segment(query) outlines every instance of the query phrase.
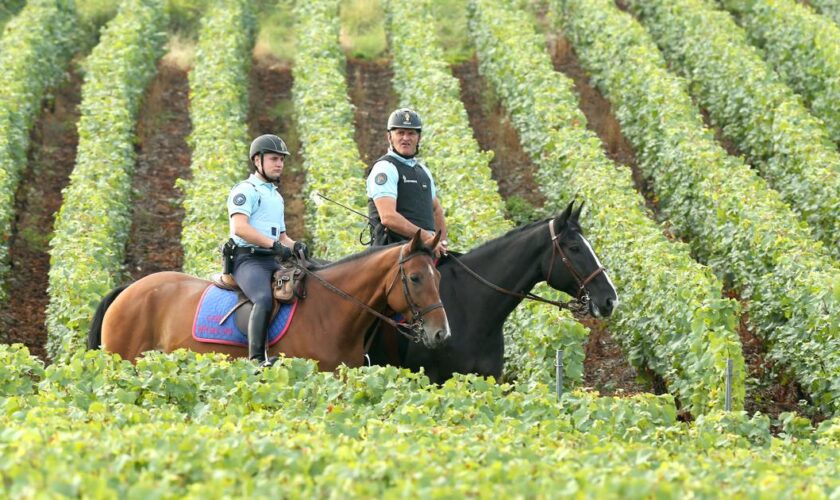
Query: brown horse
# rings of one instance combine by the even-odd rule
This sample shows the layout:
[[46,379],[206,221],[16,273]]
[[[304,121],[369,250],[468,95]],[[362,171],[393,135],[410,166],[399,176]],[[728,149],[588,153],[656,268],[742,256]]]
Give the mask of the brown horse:
[[[317,360],[322,371],[332,371],[342,363],[352,367],[361,365],[364,358],[363,337],[376,318],[358,302],[381,314],[389,309],[411,319],[410,335],[430,347],[441,345],[451,334],[438,291],[440,276],[434,265],[432,251],[440,236],[426,247],[418,232],[408,243],[369,249],[318,269],[306,281],[306,298],[298,303],[295,314],[285,335],[269,349],[270,357],[282,353],[289,357],[301,357]],[[202,352],[214,351],[226,353],[234,357],[247,357],[247,347],[199,342],[192,338],[192,323],[202,295],[211,282],[176,272],[159,272],[147,276],[129,285],[114,289],[100,302],[89,332],[88,347],[94,349],[100,347],[133,361],[145,351],[154,350],[169,352],[181,348]]]

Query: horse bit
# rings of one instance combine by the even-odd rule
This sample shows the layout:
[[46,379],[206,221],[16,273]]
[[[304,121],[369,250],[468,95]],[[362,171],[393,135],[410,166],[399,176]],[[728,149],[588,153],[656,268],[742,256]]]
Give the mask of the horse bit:
[[592,281],[599,275],[607,271],[601,265],[583,280],[580,275],[573,267],[570,260],[560,246],[558,239],[560,235],[555,233],[553,219],[548,222],[552,248],[552,255],[545,281],[549,281],[554,266],[555,260],[558,255],[578,284],[578,293],[576,298],[572,301],[565,303],[544,298],[531,292],[523,293],[505,289],[488,281],[479,275],[454,256],[449,255],[471,275],[480,282],[497,291],[522,299],[528,299],[554,305],[562,309],[567,309],[573,312],[580,311],[585,311],[589,304],[590,298],[586,285]]
[[423,316],[436,309],[443,308],[442,302],[435,303],[420,309],[411,297],[408,285],[408,279],[404,269],[404,263],[416,256],[421,252],[415,252],[403,257],[406,245],[402,245],[398,259],[399,271],[386,289],[385,298],[389,296],[398,277],[402,280],[403,292],[412,314],[411,321],[407,323],[398,323],[391,318],[377,311],[357,298],[338,288],[310,270],[298,265],[298,267],[318,281],[326,288],[340,296],[355,303],[394,328],[398,332],[414,342],[420,343],[424,323]]

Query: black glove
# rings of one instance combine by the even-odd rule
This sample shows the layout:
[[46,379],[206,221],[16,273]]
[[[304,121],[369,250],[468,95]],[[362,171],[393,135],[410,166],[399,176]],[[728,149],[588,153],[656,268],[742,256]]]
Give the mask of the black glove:
[[279,256],[281,260],[286,260],[292,256],[292,251],[287,247],[283,245],[278,241],[274,241],[272,249],[275,255]]
[[309,259],[310,255],[307,245],[301,241],[296,241],[293,247],[293,252],[295,256],[303,254],[306,259]]

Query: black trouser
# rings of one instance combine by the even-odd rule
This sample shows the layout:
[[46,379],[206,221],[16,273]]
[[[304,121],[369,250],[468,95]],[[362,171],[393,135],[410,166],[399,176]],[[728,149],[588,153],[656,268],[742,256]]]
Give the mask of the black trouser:
[[384,226],[380,226],[379,228],[371,230],[371,241],[370,245],[374,247],[381,246],[386,246],[401,240],[402,237],[385,228]]
[[271,278],[273,273],[279,266],[274,255],[243,254],[236,256],[233,275],[238,285],[255,306],[259,305],[270,309],[273,304],[273,298]]
[[237,256],[235,260],[233,275],[242,291],[253,303],[248,325],[249,358],[265,362],[266,356],[266,337],[268,325],[273,305],[272,277],[273,273],[278,267],[275,256],[271,255],[242,254]]

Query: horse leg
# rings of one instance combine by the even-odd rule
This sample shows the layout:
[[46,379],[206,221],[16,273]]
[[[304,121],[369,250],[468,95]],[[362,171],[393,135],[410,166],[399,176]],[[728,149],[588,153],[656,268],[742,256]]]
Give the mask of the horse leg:
[[500,380],[503,368],[504,342],[503,326],[498,326],[489,332],[480,344],[482,346],[474,356],[474,365],[470,371],[485,377],[492,376],[498,381]]
[[135,286],[127,289],[118,296],[114,300],[105,312],[102,320],[101,335],[102,345],[107,351],[119,354],[122,358],[135,363],[137,358],[142,352],[154,349],[154,332],[148,323],[150,313],[143,309],[145,290],[143,286]]
[[102,343],[104,348],[134,362],[144,351],[155,350],[170,352],[171,339],[191,335],[191,321],[202,290],[207,286],[208,282],[196,279],[185,274],[172,272],[163,272],[153,274],[140,279],[118,295],[104,313],[101,331]]
[[114,289],[104,297],[97,308],[89,329],[87,347],[91,350],[100,349],[102,341],[102,325],[105,313],[110,306],[119,294],[123,292],[130,284],[126,284]]

